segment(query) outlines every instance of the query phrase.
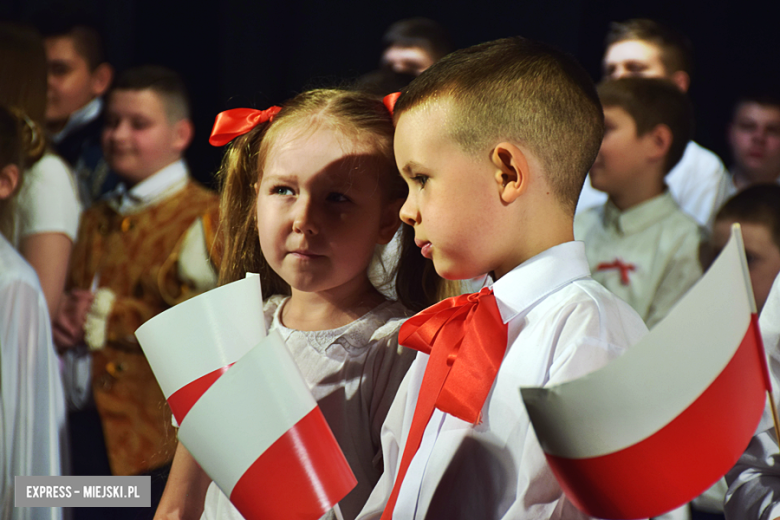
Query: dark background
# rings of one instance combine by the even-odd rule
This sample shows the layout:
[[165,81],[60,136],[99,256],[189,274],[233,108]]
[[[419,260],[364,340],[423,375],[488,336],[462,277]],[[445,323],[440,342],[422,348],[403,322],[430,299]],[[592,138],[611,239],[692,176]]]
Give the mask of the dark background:
[[[729,166],[725,134],[735,96],[746,89],[776,85],[780,60],[780,20],[777,16],[777,5],[767,0],[662,0],[640,3],[628,0],[416,1],[399,0],[395,2],[226,0],[218,2],[187,2],[179,0],[72,0],[88,10],[103,24],[110,60],[118,70],[144,63],[162,64],[180,71],[190,87],[197,135],[186,157],[195,176],[208,183],[219,164],[222,150],[210,148],[206,141],[214,116],[221,110],[242,106],[265,108],[310,87],[339,85],[375,68],[381,52],[381,35],[394,20],[416,16],[430,17],[446,26],[457,48],[516,34],[549,42],[574,55],[597,81],[599,77],[604,38],[610,21],[645,16],[669,23],[687,35],[693,42],[695,67],[690,93],[697,111],[696,140],[720,155]],[[0,19],[22,19],[51,4],[49,0],[0,0]]]

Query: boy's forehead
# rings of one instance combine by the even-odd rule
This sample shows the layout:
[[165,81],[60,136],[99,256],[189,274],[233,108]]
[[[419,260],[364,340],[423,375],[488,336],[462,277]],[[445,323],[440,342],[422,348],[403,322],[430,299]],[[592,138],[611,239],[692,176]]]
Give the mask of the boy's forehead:
[[109,94],[107,106],[109,111],[121,108],[130,108],[140,112],[166,115],[166,102],[163,96],[152,89],[143,89],[139,90],[125,89],[115,89]]
[[63,35],[51,36],[44,39],[44,45],[48,61],[57,60],[71,60],[78,59],[87,62],[86,58],[81,52],[74,37],[69,34]]

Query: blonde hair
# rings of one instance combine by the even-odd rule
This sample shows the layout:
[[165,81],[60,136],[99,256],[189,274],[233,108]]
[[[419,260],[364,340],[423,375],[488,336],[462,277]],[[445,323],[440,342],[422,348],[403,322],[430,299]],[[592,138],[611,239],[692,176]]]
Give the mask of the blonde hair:
[[19,109],[15,108],[6,108],[0,104],[0,169],[4,168],[9,165],[16,165],[19,171],[20,177],[13,195],[9,198],[0,201],[0,231],[9,241],[13,232],[15,209],[15,196],[19,191],[24,178],[23,174],[25,169],[39,160],[45,150],[45,142],[42,129]]
[[[387,202],[407,197],[407,188],[396,168],[392,146],[394,129],[392,119],[379,97],[360,92],[334,89],[317,89],[300,94],[285,104],[272,123],[263,123],[231,142],[226,152],[218,175],[221,186],[221,226],[223,254],[220,270],[220,283],[226,283],[243,278],[247,272],[259,272],[265,296],[290,293],[290,287],[268,265],[260,248],[256,218],[257,194],[253,187],[262,176],[265,163],[270,151],[280,137],[290,131],[303,132],[307,129],[325,127],[333,129],[350,141],[369,144],[382,158],[378,179]],[[413,310],[419,310],[437,302],[444,289],[443,280],[436,275],[431,261],[422,257],[414,244],[413,230],[404,224],[401,250],[396,275],[396,290],[400,301]]]

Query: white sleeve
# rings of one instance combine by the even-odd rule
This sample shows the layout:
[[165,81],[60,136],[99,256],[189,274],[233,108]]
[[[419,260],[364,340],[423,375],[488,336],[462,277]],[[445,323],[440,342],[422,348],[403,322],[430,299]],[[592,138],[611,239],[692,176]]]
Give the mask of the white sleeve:
[[22,186],[17,199],[19,219],[17,237],[22,238],[29,235],[43,233],[63,233],[74,241],[77,235],[80,215],[82,210],[74,177],[70,168],[61,158],[52,154],[47,154],[25,172]]
[[780,516],[780,453],[774,431],[770,429],[755,436],[745,452],[734,467],[726,474],[726,480],[729,485],[725,503],[725,514],[727,519],[752,520],[771,520]]
[[[45,300],[39,289],[24,280],[14,279],[0,284],[0,362],[2,390],[0,394],[0,427],[2,447],[0,486],[0,504],[13,504],[13,476],[44,475],[62,475],[62,452],[65,430],[65,411],[63,394],[56,355],[52,344],[50,324]],[[12,516],[21,520],[54,520],[62,518],[62,508],[21,508]]]

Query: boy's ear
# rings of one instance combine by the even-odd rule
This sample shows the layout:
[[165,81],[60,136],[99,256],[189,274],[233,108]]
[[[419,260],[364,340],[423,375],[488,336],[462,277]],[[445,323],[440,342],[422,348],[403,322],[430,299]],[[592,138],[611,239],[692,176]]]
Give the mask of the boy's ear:
[[101,96],[107,91],[113,79],[114,71],[112,66],[107,63],[102,63],[92,72],[91,87],[92,94],[96,97]]
[[491,154],[491,161],[496,168],[494,179],[498,186],[500,196],[505,205],[513,202],[517,197],[521,195],[527,186],[529,171],[528,161],[524,152],[517,146],[509,142],[501,142],[493,150]]
[[670,77],[671,80],[682,92],[687,93],[690,86],[690,76],[684,71],[680,70],[673,73]]
[[663,124],[659,124],[649,132],[646,136],[649,142],[650,148],[649,153],[649,157],[656,160],[665,158],[669,150],[673,140],[673,135],[669,127]]
[[174,124],[175,137],[173,145],[177,152],[183,153],[190,144],[194,134],[194,126],[192,122],[189,118],[184,118]]
[[10,164],[0,169],[0,201],[11,197],[14,193],[18,185],[20,177],[19,168],[14,164]]
[[387,244],[390,242],[401,224],[401,221],[399,215],[400,209],[406,200],[403,197],[386,205],[380,220],[380,226],[377,243],[382,245]]

